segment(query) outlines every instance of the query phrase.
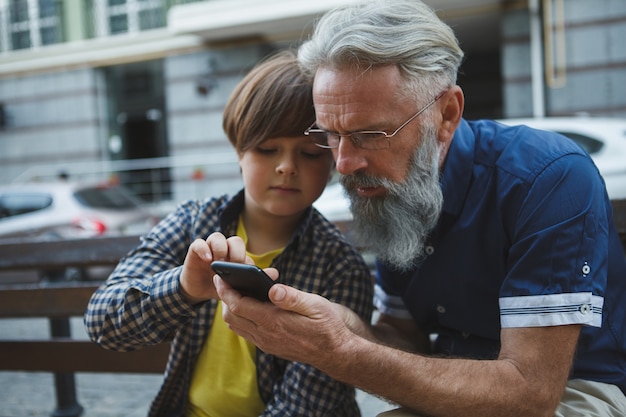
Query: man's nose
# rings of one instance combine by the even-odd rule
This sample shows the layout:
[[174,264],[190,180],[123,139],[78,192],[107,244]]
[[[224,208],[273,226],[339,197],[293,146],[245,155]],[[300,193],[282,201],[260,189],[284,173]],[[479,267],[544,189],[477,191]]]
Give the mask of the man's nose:
[[349,138],[342,138],[339,143],[339,146],[335,149],[333,149],[333,153],[336,163],[336,168],[339,173],[343,175],[351,175],[367,166],[367,161],[364,156],[362,150],[355,145]]

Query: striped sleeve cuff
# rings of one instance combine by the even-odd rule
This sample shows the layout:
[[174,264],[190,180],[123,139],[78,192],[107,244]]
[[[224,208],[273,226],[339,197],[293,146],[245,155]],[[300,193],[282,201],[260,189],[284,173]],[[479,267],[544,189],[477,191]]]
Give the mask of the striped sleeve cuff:
[[378,284],[375,285],[374,306],[382,313],[395,318],[404,319],[408,319],[412,318],[401,297],[387,294]]
[[499,299],[501,322],[501,328],[536,327],[578,324],[600,327],[602,320],[603,297],[595,296],[590,292],[583,293],[569,293],[546,295],[503,297]]

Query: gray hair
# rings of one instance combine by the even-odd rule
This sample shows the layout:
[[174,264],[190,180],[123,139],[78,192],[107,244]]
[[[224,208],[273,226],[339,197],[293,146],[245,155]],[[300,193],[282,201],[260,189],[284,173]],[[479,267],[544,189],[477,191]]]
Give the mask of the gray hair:
[[455,85],[458,70],[463,58],[463,53],[451,28],[440,20],[433,10],[419,0],[366,0],[331,10],[320,19],[310,40],[306,41],[299,49],[298,58],[306,73],[312,77],[320,66],[338,69],[352,66],[365,70],[371,67],[390,65],[397,65],[408,86],[414,93],[436,95],[442,88]]

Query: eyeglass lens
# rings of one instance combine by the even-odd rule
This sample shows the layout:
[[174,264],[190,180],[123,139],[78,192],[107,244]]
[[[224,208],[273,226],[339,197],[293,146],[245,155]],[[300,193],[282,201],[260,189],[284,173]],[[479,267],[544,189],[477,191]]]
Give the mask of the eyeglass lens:
[[[355,145],[363,149],[374,150],[387,148],[389,145],[389,140],[384,133],[378,132],[356,132],[344,136],[349,136]],[[329,148],[338,148],[341,139],[341,135],[335,133],[311,129],[308,134],[318,146]]]

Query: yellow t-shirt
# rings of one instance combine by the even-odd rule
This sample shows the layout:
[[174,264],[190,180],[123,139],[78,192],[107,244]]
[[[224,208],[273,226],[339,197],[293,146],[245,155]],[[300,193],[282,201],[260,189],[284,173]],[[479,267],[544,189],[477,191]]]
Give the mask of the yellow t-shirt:
[[[207,339],[200,353],[192,376],[186,413],[187,417],[248,417],[257,416],[263,412],[265,405],[259,394],[257,381],[256,364],[256,347],[230,330],[222,318],[222,302],[219,300],[215,317]],[[282,252],[282,248],[260,255],[248,254],[260,268],[268,267],[276,256]],[[247,244],[247,235],[240,218],[237,233]]]

